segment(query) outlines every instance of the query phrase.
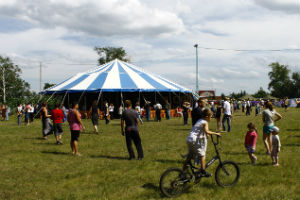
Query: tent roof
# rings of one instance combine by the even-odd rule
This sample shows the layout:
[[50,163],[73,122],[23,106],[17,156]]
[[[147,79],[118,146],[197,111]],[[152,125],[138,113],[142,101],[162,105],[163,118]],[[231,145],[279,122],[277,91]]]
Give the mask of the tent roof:
[[104,92],[140,92],[176,92],[191,93],[192,91],[186,88],[166,79],[156,75],[146,72],[142,69],[132,64],[128,63],[116,59],[110,62],[83,73],[79,73],[72,77],[42,92],[46,94],[56,93],[71,92],[98,92],[101,90]]

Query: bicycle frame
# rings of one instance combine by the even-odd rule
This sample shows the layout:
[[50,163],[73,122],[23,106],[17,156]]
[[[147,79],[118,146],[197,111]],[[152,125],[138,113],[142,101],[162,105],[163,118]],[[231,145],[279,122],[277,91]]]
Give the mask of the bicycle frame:
[[[217,136],[217,142],[215,142],[212,135],[211,134],[211,138],[213,145],[214,143],[215,153],[216,151],[216,156],[214,156],[211,160],[206,163],[205,168],[207,168],[211,165],[217,160],[219,160],[219,163],[222,164],[221,158],[219,154],[219,150],[218,150],[217,146],[219,143],[219,136]],[[195,170],[196,170],[200,169],[198,168],[193,165],[191,159],[190,161],[190,167],[193,174],[195,174]]]

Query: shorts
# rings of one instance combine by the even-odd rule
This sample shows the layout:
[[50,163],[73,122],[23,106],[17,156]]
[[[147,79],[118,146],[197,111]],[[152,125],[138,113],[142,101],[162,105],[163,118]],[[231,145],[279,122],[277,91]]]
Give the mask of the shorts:
[[205,157],[206,153],[207,145],[207,141],[206,137],[205,137],[201,139],[197,142],[189,142],[189,141],[187,142],[188,150],[189,155],[193,155],[192,156],[194,159],[197,155],[200,156]]
[[264,134],[268,134],[272,133],[273,130],[272,130],[274,126],[263,126],[263,132]]
[[76,141],[78,141],[80,136],[80,130],[71,130],[71,142]]
[[247,152],[252,153],[256,152],[255,151],[254,147],[253,149],[251,145],[247,145],[246,148]]
[[54,123],[53,126],[53,128],[55,136],[58,136],[63,134],[62,125],[61,123]]

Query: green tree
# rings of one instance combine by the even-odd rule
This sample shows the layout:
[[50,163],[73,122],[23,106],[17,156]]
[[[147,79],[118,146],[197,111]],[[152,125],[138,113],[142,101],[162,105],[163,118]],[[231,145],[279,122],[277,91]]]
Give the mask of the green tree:
[[115,59],[118,59],[126,62],[130,62],[130,60],[128,57],[126,51],[122,48],[124,47],[95,47],[94,50],[96,51],[100,58],[98,59],[98,63],[101,65],[111,61]]
[[292,93],[291,97],[295,98],[299,98],[300,96],[300,72],[295,72],[292,74],[292,78],[293,90],[292,88],[293,93]]
[[45,90],[54,86],[55,86],[55,84],[47,83],[45,83],[43,89],[44,90]]
[[293,82],[291,81],[290,74],[290,70],[287,65],[282,65],[277,62],[273,63],[272,63],[268,66],[270,66],[272,70],[268,73],[270,80],[270,84],[269,82],[268,88],[271,92],[271,94],[272,96],[280,98],[291,97],[293,92]]
[[258,91],[252,95],[253,97],[258,98],[265,98],[269,95],[268,94],[261,86]]
[[0,81],[1,79],[0,88],[0,92],[1,98],[4,103],[8,102],[9,103],[18,101],[23,98],[29,97],[31,95],[29,82],[28,83],[21,78],[21,69],[11,61],[9,57],[4,57],[0,56]]

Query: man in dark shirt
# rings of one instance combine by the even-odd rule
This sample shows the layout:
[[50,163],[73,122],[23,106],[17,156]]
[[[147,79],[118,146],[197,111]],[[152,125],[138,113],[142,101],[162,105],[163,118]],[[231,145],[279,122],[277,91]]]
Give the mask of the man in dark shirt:
[[192,113],[192,125],[194,126],[199,119],[202,118],[202,112],[204,109],[206,105],[206,101],[204,100],[198,100],[198,106],[193,108],[191,115]]
[[[128,150],[129,156],[129,160],[135,158],[134,152],[132,148],[132,139],[136,147],[138,155],[138,159],[141,160],[143,159],[143,151],[140,137],[138,128],[139,122],[138,114],[133,108],[132,110],[132,105],[130,100],[125,100],[125,105],[127,109],[122,113],[121,120],[121,132],[124,137],[125,134],[127,148]],[[125,128],[125,132],[124,129],[124,124],[126,125]]]

